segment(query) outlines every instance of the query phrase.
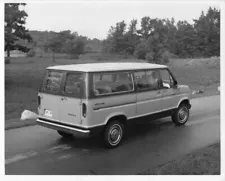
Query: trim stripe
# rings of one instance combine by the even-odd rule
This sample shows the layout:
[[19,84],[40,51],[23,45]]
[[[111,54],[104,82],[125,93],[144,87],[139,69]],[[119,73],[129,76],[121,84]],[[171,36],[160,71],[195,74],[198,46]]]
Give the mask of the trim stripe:
[[108,106],[97,108],[93,108],[94,112],[95,111],[102,109],[107,109],[116,107],[120,107],[123,106],[136,104],[136,102],[131,102],[129,103],[120,104],[116,105]]
[[148,99],[137,101],[137,104],[149,102],[160,101],[162,99],[160,98],[158,99]]
[[172,108],[160,110],[161,111],[157,111],[149,113],[136,116],[132,117],[127,118],[130,119],[142,117],[150,115],[157,113],[159,113],[165,111],[176,109],[178,107],[172,107]]

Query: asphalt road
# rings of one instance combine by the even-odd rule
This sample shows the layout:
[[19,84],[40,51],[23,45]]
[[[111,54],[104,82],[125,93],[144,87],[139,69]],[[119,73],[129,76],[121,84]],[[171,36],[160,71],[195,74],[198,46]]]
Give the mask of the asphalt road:
[[146,124],[136,125],[128,128],[124,139],[120,147],[113,149],[105,149],[102,145],[100,140],[95,138],[89,139],[64,139],[59,136],[56,131],[38,126],[32,126],[5,131],[5,173],[10,175],[45,174],[49,175],[66,174],[72,175],[101,174],[107,175],[115,174],[119,175],[136,174],[147,169],[167,162],[180,157],[186,154],[214,143],[220,141],[220,96],[214,96],[195,99],[191,101],[192,107],[189,120],[185,126],[174,126],[169,117],[163,119],[150,122]]

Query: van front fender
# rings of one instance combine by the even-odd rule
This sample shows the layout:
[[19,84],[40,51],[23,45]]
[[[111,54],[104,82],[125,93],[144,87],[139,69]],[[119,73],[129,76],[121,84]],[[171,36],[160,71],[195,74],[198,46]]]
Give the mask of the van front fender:
[[182,100],[181,98],[177,105],[177,109],[178,108],[180,104],[184,101],[188,101],[189,107],[190,107],[189,110],[191,107],[190,101],[188,96],[186,97],[182,97]]

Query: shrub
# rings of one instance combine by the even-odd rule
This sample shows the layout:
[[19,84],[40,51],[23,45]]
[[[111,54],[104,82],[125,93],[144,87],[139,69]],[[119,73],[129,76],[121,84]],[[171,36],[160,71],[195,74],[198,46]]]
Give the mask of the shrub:
[[160,55],[156,57],[156,55],[155,57],[153,52],[151,52],[146,54],[145,59],[150,63],[166,64],[170,63],[169,62],[169,55],[170,55],[168,51],[164,51],[164,52],[160,54]]
[[28,57],[34,57],[36,53],[32,48],[27,54]]
[[10,64],[10,57],[5,57],[5,64]]
[[147,43],[141,42],[143,43],[138,44],[136,48],[135,49],[134,55],[139,59],[145,59],[146,56],[148,52],[148,48],[146,44]]
[[168,64],[169,62],[169,53],[170,52],[166,51],[162,53],[161,58],[161,62],[160,63],[164,64]]
[[69,57],[69,59],[79,59],[79,55],[77,54],[70,54]]
[[147,53],[145,57],[145,58],[149,63],[153,63],[154,62],[153,55],[152,53]]

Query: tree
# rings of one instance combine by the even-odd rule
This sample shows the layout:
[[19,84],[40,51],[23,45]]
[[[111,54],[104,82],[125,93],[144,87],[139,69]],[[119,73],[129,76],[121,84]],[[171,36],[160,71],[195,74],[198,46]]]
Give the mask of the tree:
[[190,24],[186,21],[178,21],[177,26],[177,31],[175,36],[176,38],[176,46],[175,55],[176,53],[179,57],[186,58],[193,58],[196,50],[196,44],[195,46],[196,36],[195,31],[193,25]]
[[10,51],[13,50],[19,50],[23,52],[28,52],[30,49],[25,46],[18,43],[18,40],[22,39],[25,40],[31,41],[32,39],[24,25],[25,25],[26,21],[26,17],[29,15],[23,10],[18,9],[20,8],[18,7],[23,6],[27,5],[24,3],[5,3],[5,51],[7,51],[7,57],[10,57]]
[[220,11],[214,8],[212,10],[211,6],[208,10],[206,16],[203,11],[201,15],[197,21],[195,18],[194,22],[194,26],[196,33],[196,46],[198,51],[202,52],[202,54],[204,57],[215,56],[220,56]]
[[166,25],[165,27],[165,20],[155,19],[151,19],[150,22],[151,31],[149,36],[147,40],[148,44],[149,52],[150,52],[152,57],[152,61],[156,63],[161,63],[162,59],[162,57],[164,53],[167,49],[166,44],[167,46],[168,36],[168,30]]
[[58,33],[57,37],[61,42],[62,48],[58,51],[61,51],[58,53],[66,53],[66,50],[64,49],[65,43],[66,45],[67,40],[71,40],[75,37],[73,36],[77,36],[74,34],[72,34],[70,30],[64,30],[66,31],[62,31]]
[[44,46],[45,48],[45,50],[50,50],[52,53],[53,62],[55,62],[55,53],[60,52],[62,47],[62,43],[60,39],[58,38],[58,34],[55,34],[55,36],[48,40]]
[[168,39],[167,44],[168,51],[174,54],[176,54],[176,44],[178,43],[176,39],[177,27],[176,27],[174,18],[170,19],[172,20],[166,19],[165,24],[166,22],[166,26],[168,30],[167,35]]
[[128,43],[127,45],[126,52],[131,55],[133,55],[135,50],[135,48],[139,42],[139,36],[137,34],[137,27],[136,29],[137,24],[137,20],[135,19],[133,19],[133,21],[132,19],[128,28],[128,32],[125,34],[125,38]]
[[111,26],[110,30],[109,30],[107,38],[104,44],[107,49],[105,48],[105,51],[112,53],[122,53],[126,52],[126,49],[128,45],[128,43],[125,36],[124,36],[126,32],[126,23],[123,21],[116,23],[116,26]]
[[74,55],[77,56],[84,53],[84,49],[85,43],[82,37],[75,37],[72,39],[68,39],[64,45],[64,49],[67,54],[74,56]]
[[141,21],[141,28],[142,29],[138,30],[138,32],[142,37],[143,38],[146,40],[147,40],[149,36],[152,29],[150,21],[151,21],[151,18],[146,16],[142,18]]

